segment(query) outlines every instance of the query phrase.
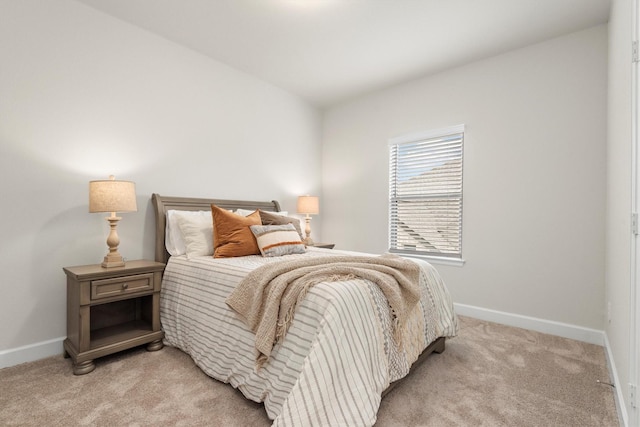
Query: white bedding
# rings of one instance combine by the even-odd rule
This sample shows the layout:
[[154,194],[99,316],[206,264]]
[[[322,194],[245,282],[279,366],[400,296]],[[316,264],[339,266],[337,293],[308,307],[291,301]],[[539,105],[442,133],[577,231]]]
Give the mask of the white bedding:
[[[251,270],[269,262],[278,262],[280,258],[265,258],[258,256],[216,259],[209,257],[188,258],[179,256],[170,258],[164,274],[161,296],[161,320],[165,335],[165,344],[177,347],[188,353],[205,373],[237,388],[249,399],[263,403],[274,426],[330,425],[335,426],[369,426],[374,425],[383,390],[392,382],[406,375],[415,360],[396,347],[391,335],[391,316],[380,289],[369,281],[358,279],[340,282],[321,283],[313,287],[298,306],[285,339],[275,346],[269,360],[261,370],[255,371],[254,335],[224,301],[242,278]],[[457,333],[457,322],[449,295],[436,270],[425,261],[415,260],[421,267],[422,294],[416,321],[422,325],[424,347],[440,336],[451,337]],[[323,256],[346,252],[310,248],[305,254],[287,256],[287,258]]]

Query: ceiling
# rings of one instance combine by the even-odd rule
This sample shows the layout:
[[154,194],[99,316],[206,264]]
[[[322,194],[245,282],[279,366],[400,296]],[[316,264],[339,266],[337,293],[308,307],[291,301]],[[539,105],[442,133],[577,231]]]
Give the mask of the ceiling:
[[486,57],[607,22],[611,0],[76,0],[264,80],[300,96],[315,106],[327,107],[366,93]]

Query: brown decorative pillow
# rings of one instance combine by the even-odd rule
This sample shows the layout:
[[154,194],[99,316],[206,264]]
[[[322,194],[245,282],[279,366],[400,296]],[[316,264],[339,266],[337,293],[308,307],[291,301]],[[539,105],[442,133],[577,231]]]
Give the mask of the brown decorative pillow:
[[297,218],[289,217],[259,210],[260,217],[263,225],[279,225],[292,224],[300,236],[301,239],[303,239],[300,222]]
[[244,217],[218,207],[212,204],[211,206],[213,221],[214,253],[212,257],[217,258],[235,257],[259,254],[261,253],[257,245],[256,240],[250,228],[251,225],[261,225],[260,213],[257,210],[248,216]]

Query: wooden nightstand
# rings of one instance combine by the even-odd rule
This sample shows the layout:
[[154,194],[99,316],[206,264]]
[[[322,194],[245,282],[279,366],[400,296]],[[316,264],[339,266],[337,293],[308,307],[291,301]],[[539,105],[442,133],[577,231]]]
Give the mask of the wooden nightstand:
[[333,249],[335,245],[336,244],[330,243],[315,243],[312,245],[311,246],[320,248]]
[[93,359],[147,343],[147,350],[154,351],[163,348],[159,314],[159,302],[162,274],[166,264],[145,260],[127,261],[124,267],[104,268],[99,264],[82,266],[68,267],[63,269],[67,276],[67,337],[64,342],[65,356],[69,356],[73,361],[73,373],[77,375],[87,374],[95,369]]

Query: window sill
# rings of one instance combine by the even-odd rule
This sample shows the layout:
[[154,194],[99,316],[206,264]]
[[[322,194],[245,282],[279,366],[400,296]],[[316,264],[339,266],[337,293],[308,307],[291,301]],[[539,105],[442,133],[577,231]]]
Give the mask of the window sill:
[[453,266],[460,267],[464,266],[466,261],[463,259],[443,257],[432,256],[426,255],[421,255],[402,253],[398,253],[397,255],[408,257],[421,259],[426,261],[432,264]]

